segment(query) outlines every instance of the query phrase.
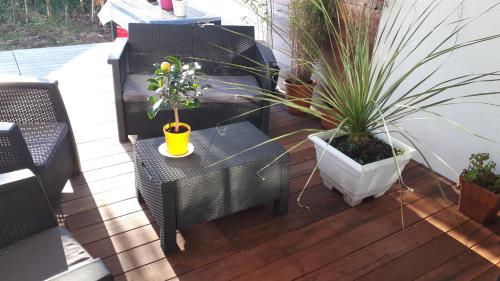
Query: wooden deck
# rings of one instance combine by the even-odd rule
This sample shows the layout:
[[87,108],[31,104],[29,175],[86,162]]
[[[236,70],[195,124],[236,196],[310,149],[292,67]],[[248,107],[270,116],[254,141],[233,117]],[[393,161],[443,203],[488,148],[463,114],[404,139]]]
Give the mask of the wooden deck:
[[[0,77],[10,79],[4,74],[45,77],[58,80],[75,132],[84,173],[72,179],[61,198],[60,214],[66,225],[93,256],[102,258],[117,280],[333,280],[495,280],[499,274],[500,248],[499,225],[484,228],[457,212],[456,205],[448,206],[426,170],[414,162],[404,171],[406,183],[415,188],[415,192],[401,194],[395,190],[376,200],[368,200],[358,207],[352,208],[344,203],[340,194],[322,187],[320,176],[315,174],[302,202],[309,208],[300,208],[296,201],[297,195],[315,163],[315,155],[311,143],[306,143],[292,153],[292,177],[289,215],[274,218],[269,206],[262,206],[194,227],[178,235],[178,241],[186,246],[183,252],[166,257],[160,249],[157,228],[146,207],[138,203],[135,197],[133,167],[130,157],[131,144],[119,144],[117,135],[110,67],[106,63],[109,44],[79,46],[0,52]],[[281,106],[272,110],[270,131],[272,136],[303,127],[317,127],[319,122],[311,118],[291,116]],[[453,203],[459,198],[447,181],[442,179],[446,192]],[[301,135],[280,141],[285,147],[290,147],[305,136]],[[404,214],[404,230],[400,215]]]

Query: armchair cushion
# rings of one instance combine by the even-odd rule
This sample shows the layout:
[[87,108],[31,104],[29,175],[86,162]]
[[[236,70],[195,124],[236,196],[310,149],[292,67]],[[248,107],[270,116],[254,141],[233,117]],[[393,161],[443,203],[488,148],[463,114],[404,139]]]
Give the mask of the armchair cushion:
[[18,125],[37,169],[39,169],[49,162],[49,159],[54,156],[55,151],[58,151],[54,148],[61,146],[60,145],[66,138],[69,131],[67,124],[58,122],[60,123],[42,124],[20,124]]
[[[223,76],[201,75],[200,78],[200,84],[209,84],[213,87],[204,91],[204,95],[200,97],[200,102],[225,103],[233,103],[248,102],[249,99],[241,96],[247,96],[254,97],[262,92],[257,80],[254,75],[231,76]],[[125,81],[123,98],[125,102],[144,102],[153,92],[147,90],[147,79],[151,78],[151,75],[129,74]]]
[[74,267],[69,271],[64,272],[49,279],[46,281],[114,281],[113,277],[101,259],[95,259],[91,261],[83,263],[80,265]]
[[93,259],[89,254],[73,237],[66,228],[58,227],[54,227],[19,241],[7,247],[0,250],[0,271],[2,275],[2,280],[43,280],[72,269],[85,263],[92,261]]

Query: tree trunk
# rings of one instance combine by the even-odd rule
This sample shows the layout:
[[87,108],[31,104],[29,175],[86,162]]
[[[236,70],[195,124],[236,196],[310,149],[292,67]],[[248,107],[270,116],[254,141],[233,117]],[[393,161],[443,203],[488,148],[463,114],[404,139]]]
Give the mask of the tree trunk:
[[46,8],[46,12],[48,17],[49,16],[50,18],[51,14],[51,7],[50,0],[45,0]]
[[95,0],[91,0],[91,19],[92,23],[94,21],[95,13]]
[[68,6],[66,3],[65,8],[65,24],[67,28],[68,26],[68,21],[69,17],[68,12]]
[[176,108],[172,109],[174,110],[175,126],[175,132],[178,132],[179,130],[179,120],[178,109]]
[[28,23],[28,11],[27,0],[24,0],[25,15],[26,17],[26,23]]
[[9,1],[11,2],[11,13],[12,17],[11,22],[15,24],[16,22],[16,6],[14,0]]

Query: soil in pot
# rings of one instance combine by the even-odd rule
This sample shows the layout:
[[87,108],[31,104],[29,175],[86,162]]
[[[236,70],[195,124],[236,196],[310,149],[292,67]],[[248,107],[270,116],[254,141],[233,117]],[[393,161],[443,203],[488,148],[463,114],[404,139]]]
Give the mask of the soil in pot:
[[[389,158],[393,156],[391,146],[387,144],[381,140],[375,137],[370,135],[362,144],[357,144],[351,140],[349,136],[340,136],[333,139],[330,145],[360,164],[363,165]],[[401,155],[402,151],[396,148],[395,147],[396,155]]]
[[176,127],[171,127],[165,130],[167,131],[167,132],[175,134],[185,133],[186,132],[190,130],[187,127],[183,126],[179,126],[179,129],[176,133],[175,128]]
[[[317,82],[313,80],[306,84],[300,84],[294,83],[288,79],[284,82],[285,87],[285,91],[287,99],[310,99],[312,96],[313,90]],[[296,109],[292,107],[287,107],[287,111],[292,114],[301,115],[305,114],[302,110]],[[291,101],[300,106],[304,107],[309,108],[310,104],[309,102],[302,100]]]

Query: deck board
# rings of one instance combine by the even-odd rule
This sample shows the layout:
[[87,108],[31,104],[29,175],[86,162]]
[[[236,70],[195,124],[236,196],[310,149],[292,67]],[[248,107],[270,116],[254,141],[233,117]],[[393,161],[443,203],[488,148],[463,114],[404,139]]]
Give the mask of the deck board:
[[[415,192],[400,194],[395,186],[389,193],[376,200],[369,200],[353,209],[343,202],[341,194],[323,187],[318,171],[313,177],[303,196],[303,203],[307,208],[299,207],[296,201],[315,164],[315,154],[312,144],[307,141],[291,154],[290,213],[282,217],[273,217],[270,205],[259,206],[221,219],[195,226],[178,234],[178,239],[185,246],[182,252],[166,257],[159,247],[157,226],[146,207],[138,203],[135,197],[133,167],[130,156],[132,145],[118,143],[111,71],[105,60],[111,44],[105,43],[42,49],[13,51],[20,67],[18,71],[12,52],[0,52],[0,76],[17,75],[57,79],[74,128],[84,174],[73,178],[65,188],[58,211],[65,224],[92,255],[102,258],[118,280],[227,280],[236,278],[246,280],[413,280],[441,280],[460,279],[495,280],[499,272],[498,265],[500,255],[498,229],[494,227],[482,227],[456,211],[456,205],[446,204],[428,171],[417,162],[411,162],[404,171],[405,182],[415,188]],[[283,106],[271,107],[270,136],[275,137],[281,134],[305,128],[319,128],[319,121],[311,117],[290,115]],[[288,149],[303,141],[308,133],[302,132],[277,141]],[[457,204],[457,195],[447,179],[439,178],[453,204]],[[401,220],[401,197],[405,203],[403,207],[405,226],[403,231]],[[456,221],[450,216],[450,212],[456,213]]]

